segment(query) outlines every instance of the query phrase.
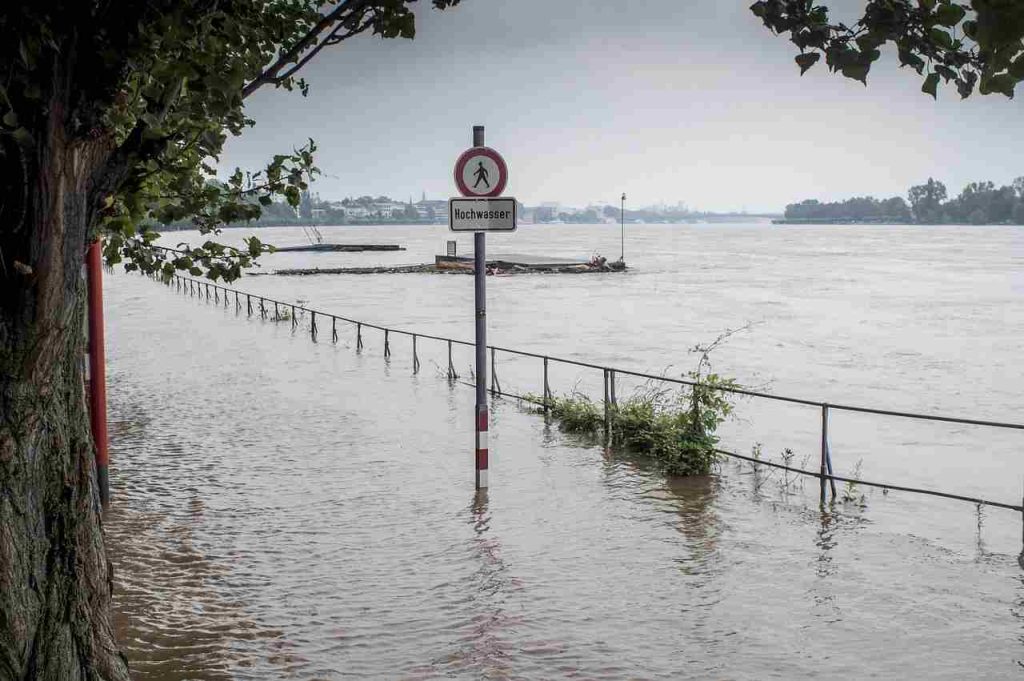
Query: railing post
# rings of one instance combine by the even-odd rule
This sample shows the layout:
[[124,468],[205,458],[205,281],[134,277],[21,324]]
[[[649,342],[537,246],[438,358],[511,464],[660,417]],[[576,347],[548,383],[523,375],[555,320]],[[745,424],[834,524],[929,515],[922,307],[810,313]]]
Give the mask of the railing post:
[[363,344],[361,332],[361,324],[357,324],[357,342],[356,347],[357,353],[363,349]]
[[543,363],[543,368],[544,372],[543,381],[543,401],[545,414],[550,411],[550,398],[549,375],[549,359],[544,356]]
[[448,348],[448,376],[447,376],[449,380],[455,380],[457,377],[454,366],[453,361],[453,354],[452,341],[448,340],[447,344]]
[[311,315],[311,340],[315,342],[317,337],[317,331],[318,333],[316,322],[316,312],[312,310]]
[[497,393],[496,386],[496,352],[494,348],[491,348],[491,367],[490,365],[491,373],[491,377],[490,392],[493,397]]
[[413,352],[413,373],[418,374],[420,367],[420,362],[418,357],[417,344],[417,337],[415,334],[412,336]]
[[609,371],[610,379],[610,400],[613,407],[617,406],[616,391],[616,378],[614,369]]
[[828,454],[828,404],[822,404],[821,439],[820,473],[819,477],[820,483],[820,503],[824,504],[827,498],[826,477]]
[[332,343],[337,343],[339,339],[336,324],[337,318],[332,316]]
[[385,359],[389,359],[391,355],[389,339],[389,330],[385,328],[384,337],[384,355]]
[[610,400],[609,385],[609,369],[603,369],[604,385],[604,427],[606,435],[610,430],[610,415],[609,404]]
[[830,407],[825,405],[826,433],[825,443],[826,447],[826,468],[829,478],[829,483],[833,501],[837,498],[836,486],[833,478],[834,474],[831,455],[831,448],[830,435],[828,432],[828,423],[830,419]]

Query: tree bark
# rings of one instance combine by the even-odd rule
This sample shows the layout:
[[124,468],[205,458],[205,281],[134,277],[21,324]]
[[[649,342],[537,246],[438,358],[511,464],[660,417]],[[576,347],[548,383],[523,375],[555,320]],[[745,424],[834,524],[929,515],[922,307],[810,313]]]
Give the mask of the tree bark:
[[92,444],[84,394],[83,374],[85,289],[81,271],[95,200],[91,187],[106,159],[105,146],[96,140],[69,139],[65,117],[70,86],[56,73],[44,120],[34,127],[31,141],[0,134],[0,308],[0,680],[128,680],[127,662],[117,649],[110,622],[112,572],[106,558]]

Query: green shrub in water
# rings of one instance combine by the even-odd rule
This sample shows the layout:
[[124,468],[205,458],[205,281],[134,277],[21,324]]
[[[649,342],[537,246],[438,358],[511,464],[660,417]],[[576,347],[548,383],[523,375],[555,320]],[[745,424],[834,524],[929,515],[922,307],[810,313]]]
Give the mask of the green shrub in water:
[[[644,389],[610,408],[609,416],[611,445],[618,449],[654,459],[668,473],[674,475],[707,475],[717,458],[714,450],[718,442],[715,432],[732,408],[724,393],[714,387],[733,384],[709,374],[701,384],[675,392]],[[549,398],[550,415],[564,432],[597,437],[603,433],[605,425],[604,406],[582,395]],[[544,404],[541,399],[531,395],[526,398],[535,403]],[[543,411],[539,405],[535,411]]]
[[549,400],[552,416],[558,421],[561,429],[566,432],[582,434],[588,434],[595,433],[603,427],[604,420],[603,409],[583,395],[574,395],[570,397],[561,398],[553,397]]
[[[684,375],[695,384],[676,391],[655,389],[649,385],[609,409],[610,443],[618,449],[650,457],[668,473],[674,475],[708,475],[716,461],[717,429],[733,409],[729,393],[721,389],[736,387],[735,381],[711,372],[709,353],[736,331],[728,331],[712,343],[693,348],[700,358],[696,369]],[[549,397],[547,403],[551,416],[565,432],[594,436],[603,434],[605,423],[604,405],[578,393],[565,397]],[[524,399],[537,405],[534,411],[543,412],[544,398],[528,394]]]

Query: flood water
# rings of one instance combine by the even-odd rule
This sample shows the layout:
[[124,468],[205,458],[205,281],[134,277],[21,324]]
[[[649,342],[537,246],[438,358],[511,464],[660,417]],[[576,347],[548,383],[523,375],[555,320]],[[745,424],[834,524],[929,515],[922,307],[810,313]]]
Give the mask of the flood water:
[[[447,348],[421,339],[421,371],[413,375],[411,340],[392,336],[386,361],[382,333],[364,328],[361,354],[353,327],[340,325],[337,345],[322,319],[318,344],[304,331],[183,295],[137,275],[115,274],[105,280],[113,500],[106,526],[116,573],[115,621],[135,678],[155,681],[234,679],[511,679],[1016,678],[1024,676],[1024,584],[1020,514],[954,501],[860,488],[854,500],[819,509],[816,480],[788,481],[728,460],[709,478],[670,479],[645,464],[566,435],[508,398],[492,404],[490,491],[473,492],[473,389],[446,381]],[[675,376],[696,366],[692,346],[749,324],[711,355],[716,371],[768,392],[848,404],[1018,422],[1023,421],[1024,230],[1010,227],[780,227],[749,225],[627,225],[625,274],[489,277],[489,341],[495,345]],[[834,412],[830,429],[836,473],[1017,503],[1024,491],[1024,432]],[[237,288],[378,324],[469,340],[473,331],[472,278],[454,275],[245,276]],[[814,468],[820,441],[818,409],[743,398],[721,433],[723,448],[748,454],[756,442],[773,461],[790,447],[796,464]],[[262,268],[425,263],[444,250],[445,227],[323,228],[327,241],[403,244],[404,253],[290,254],[268,255]],[[619,226],[550,225],[489,237],[490,252],[619,257]],[[541,392],[540,361],[498,354],[498,375],[506,392]],[[552,390],[600,395],[601,372],[551,365]],[[260,239],[280,245],[304,243],[301,228],[259,229]],[[455,367],[467,379],[472,355],[456,348]],[[163,244],[200,239],[193,233],[170,233]],[[229,229],[222,240],[237,244],[248,231]],[[619,395],[643,386],[624,381]]]

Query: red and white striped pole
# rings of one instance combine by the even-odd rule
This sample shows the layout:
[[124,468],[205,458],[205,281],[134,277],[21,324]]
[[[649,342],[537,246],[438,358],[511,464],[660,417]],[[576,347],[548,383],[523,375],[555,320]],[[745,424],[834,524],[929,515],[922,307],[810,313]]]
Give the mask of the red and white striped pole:
[[489,418],[488,409],[486,405],[482,407],[478,407],[478,413],[476,433],[476,457],[475,461],[476,479],[476,489],[486,489],[488,486],[488,469],[489,465],[488,456],[488,422]]
[[101,243],[98,239],[88,249],[86,255],[88,326],[88,372],[87,376],[91,426],[94,440],[97,477],[100,499],[104,508],[109,504],[109,485],[108,468],[109,464],[105,380],[105,353],[102,284],[102,252]]

